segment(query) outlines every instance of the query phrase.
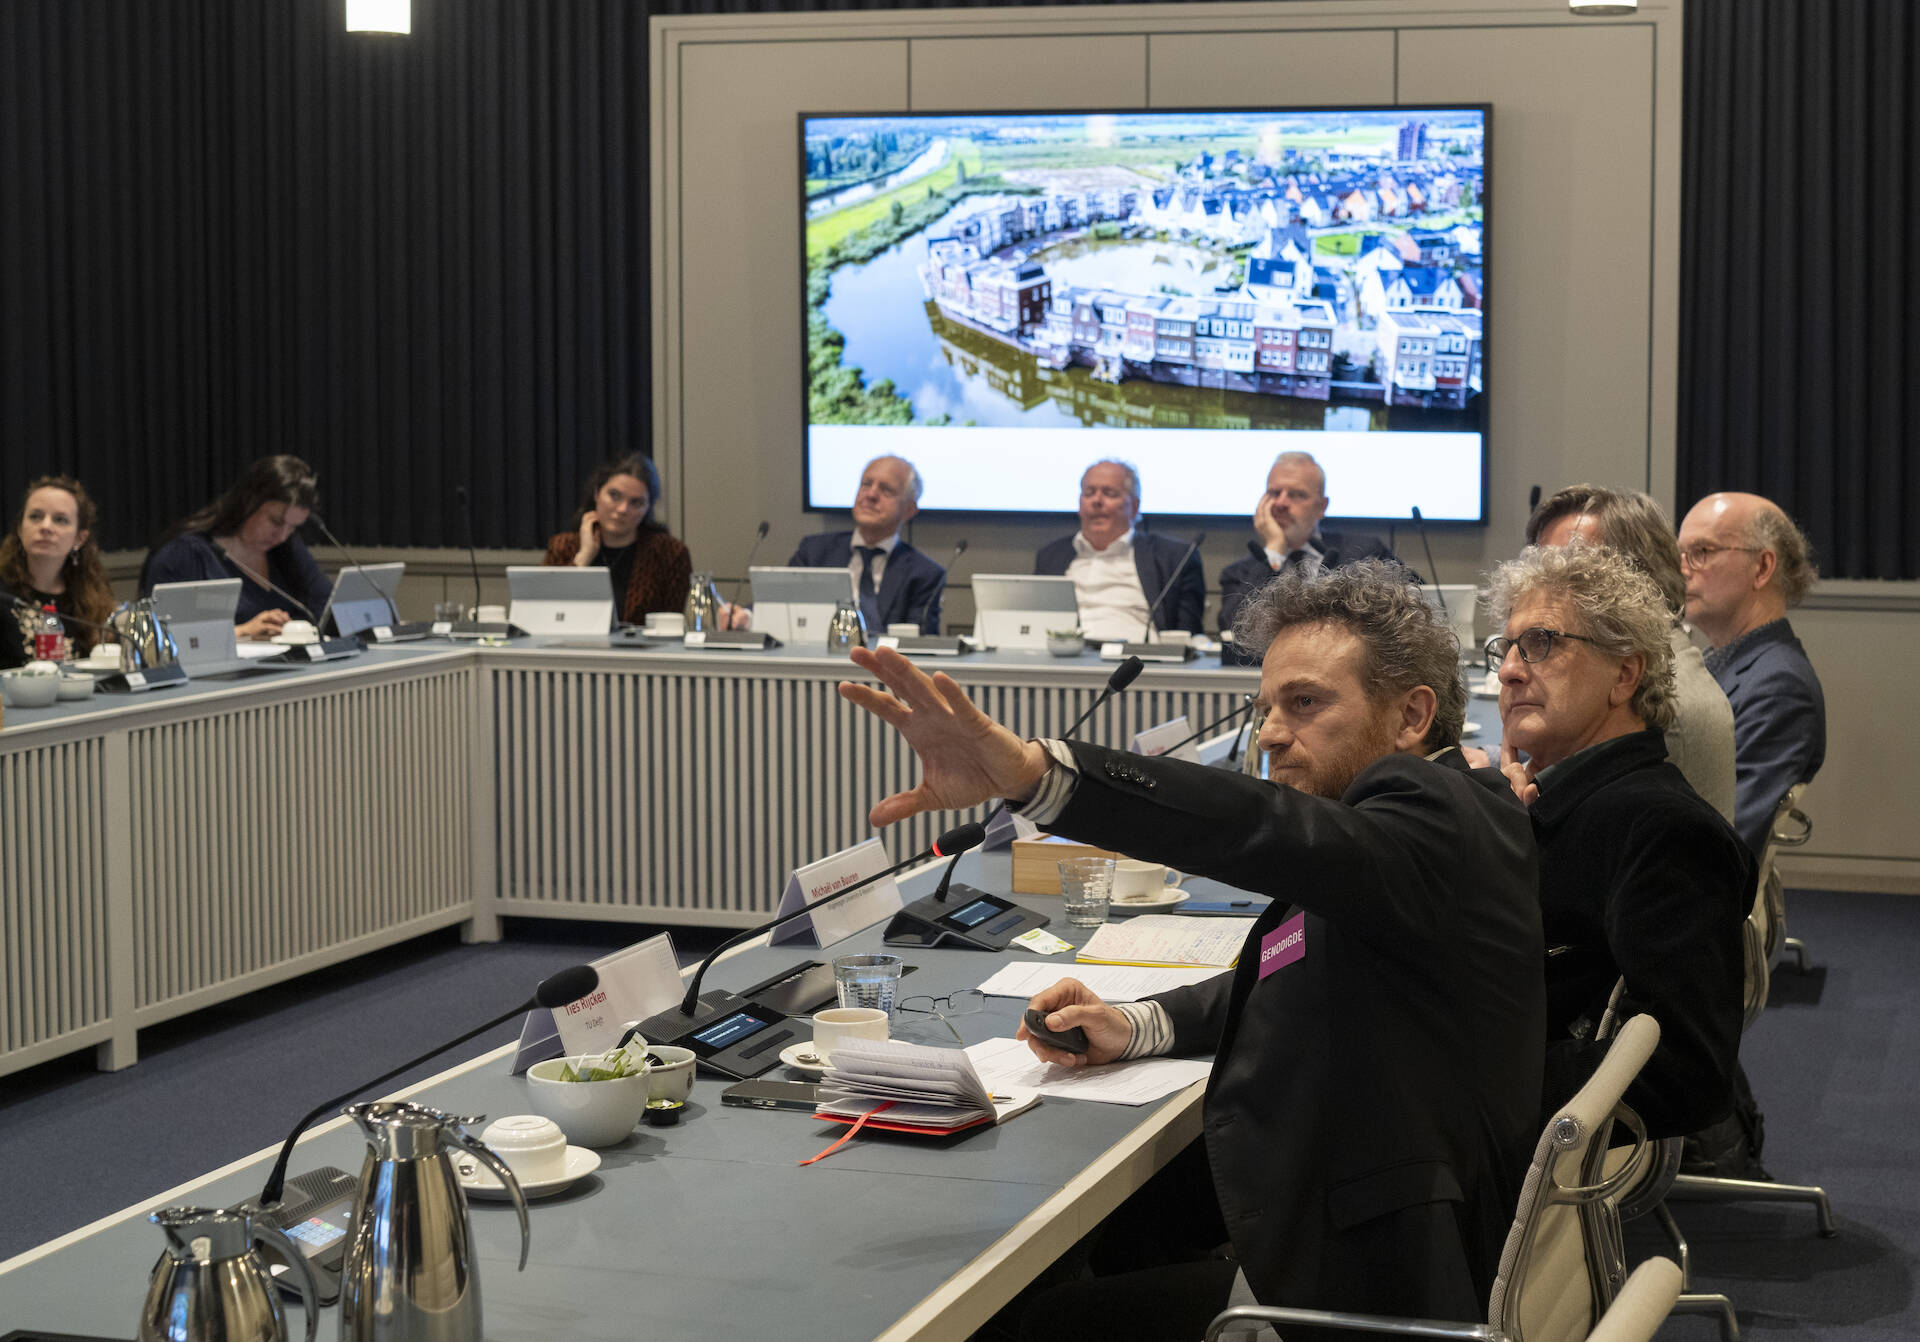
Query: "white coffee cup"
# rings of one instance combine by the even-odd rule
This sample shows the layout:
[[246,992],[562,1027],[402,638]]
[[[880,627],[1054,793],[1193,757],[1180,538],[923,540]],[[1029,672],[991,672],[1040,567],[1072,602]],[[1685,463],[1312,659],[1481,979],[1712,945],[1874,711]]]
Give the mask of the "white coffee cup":
[[896,638],[905,638],[918,637],[921,631],[918,623],[908,622],[897,622],[886,625],[886,634]]
[[1152,900],[1161,898],[1170,886],[1176,885],[1180,878],[1179,873],[1163,865],[1135,859],[1121,859],[1116,862],[1113,883],[1113,898],[1117,900]]
[[535,1114],[507,1115],[489,1124],[481,1135],[482,1141],[496,1152],[523,1183],[544,1181],[564,1176],[567,1160],[567,1142],[561,1127],[551,1119]]
[[886,1040],[889,1036],[889,1019],[887,1013],[876,1008],[852,1007],[848,1008],[836,1007],[817,1012],[812,1018],[814,1034],[814,1055],[829,1063],[831,1051],[842,1043],[857,1040]]
[[679,613],[663,612],[650,612],[645,616],[644,627],[647,632],[673,637],[684,636],[686,624],[684,615]]
[[318,641],[318,631],[312,623],[304,620],[289,620],[281,627],[280,638],[287,643],[309,643]]
[[480,623],[504,623],[507,619],[507,608],[500,605],[482,605],[477,608],[476,621]]

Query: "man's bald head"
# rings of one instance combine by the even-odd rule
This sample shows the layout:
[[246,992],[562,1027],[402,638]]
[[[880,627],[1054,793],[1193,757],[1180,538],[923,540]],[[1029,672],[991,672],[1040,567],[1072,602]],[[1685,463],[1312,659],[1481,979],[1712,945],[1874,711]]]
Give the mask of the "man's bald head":
[[1723,491],[1703,498],[1685,515],[1678,535],[1686,582],[1687,614],[1717,647],[1755,628],[1783,616],[1789,607],[1798,604],[1818,577],[1807,538],[1777,505],[1760,495]]

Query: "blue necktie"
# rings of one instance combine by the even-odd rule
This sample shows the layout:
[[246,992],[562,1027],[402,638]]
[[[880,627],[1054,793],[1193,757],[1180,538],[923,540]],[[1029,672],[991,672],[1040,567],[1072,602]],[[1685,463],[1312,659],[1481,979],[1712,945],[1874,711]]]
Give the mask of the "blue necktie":
[[862,565],[858,588],[859,605],[870,636],[877,637],[886,631],[880,616],[877,589],[873,579],[872,569],[875,558],[885,553],[881,547],[856,546],[861,557]]

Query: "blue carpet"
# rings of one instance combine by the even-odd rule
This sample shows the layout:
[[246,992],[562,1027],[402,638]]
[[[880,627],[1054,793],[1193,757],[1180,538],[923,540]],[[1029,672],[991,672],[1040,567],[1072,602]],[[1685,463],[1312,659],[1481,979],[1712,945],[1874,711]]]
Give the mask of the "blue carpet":
[[[0,1079],[0,1169],[4,1174],[6,1216],[0,1218],[0,1260],[285,1139],[293,1122],[307,1109],[526,999],[540,979],[561,968],[606,954],[661,930],[644,926],[509,918],[501,943],[464,946],[452,928],[141,1031],[139,1063],[115,1074],[93,1071],[91,1049]],[[396,1089],[519,1036],[518,1019],[404,1075],[386,1087]],[[699,958],[731,932],[674,927],[673,942],[683,964]],[[70,1158],[82,1146],[98,1153],[84,1162]]]

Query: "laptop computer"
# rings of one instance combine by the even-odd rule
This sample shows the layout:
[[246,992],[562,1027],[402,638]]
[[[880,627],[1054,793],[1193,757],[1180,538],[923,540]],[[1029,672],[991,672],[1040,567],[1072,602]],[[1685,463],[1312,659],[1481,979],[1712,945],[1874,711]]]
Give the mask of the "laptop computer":
[[[824,648],[831,620],[840,603],[857,601],[853,576],[847,568],[753,566],[749,571],[753,597],[753,628],[756,633],[766,633],[789,645]],[[868,630],[870,637],[885,631]]]
[[608,569],[601,567],[543,566],[507,566],[510,597],[509,623],[533,635],[607,634],[614,625],[615,603]]
[[343,567],[336,578],[331,599],[331,620],[337,634],[342,637],[351,637],[367,629],[399,623],[395,615],[405,565],[402,561],[372,565]]
[[975,637],[988,646],[1004,649],[1046,649],[1048,629],[1077,629],[1079,618],[1074,580],[1066,576],[975,574],[972,583],[976,612]]
[[155,585],[151,593],[156,612],[166,621],[166,627],[176,644],[179,662],[192,680],[235,675],[257,670],[286,670],[285,650],[268,644],[248,644],[250,656],[241,656],[235,633],[237,607],[242,583],[238,578]]

